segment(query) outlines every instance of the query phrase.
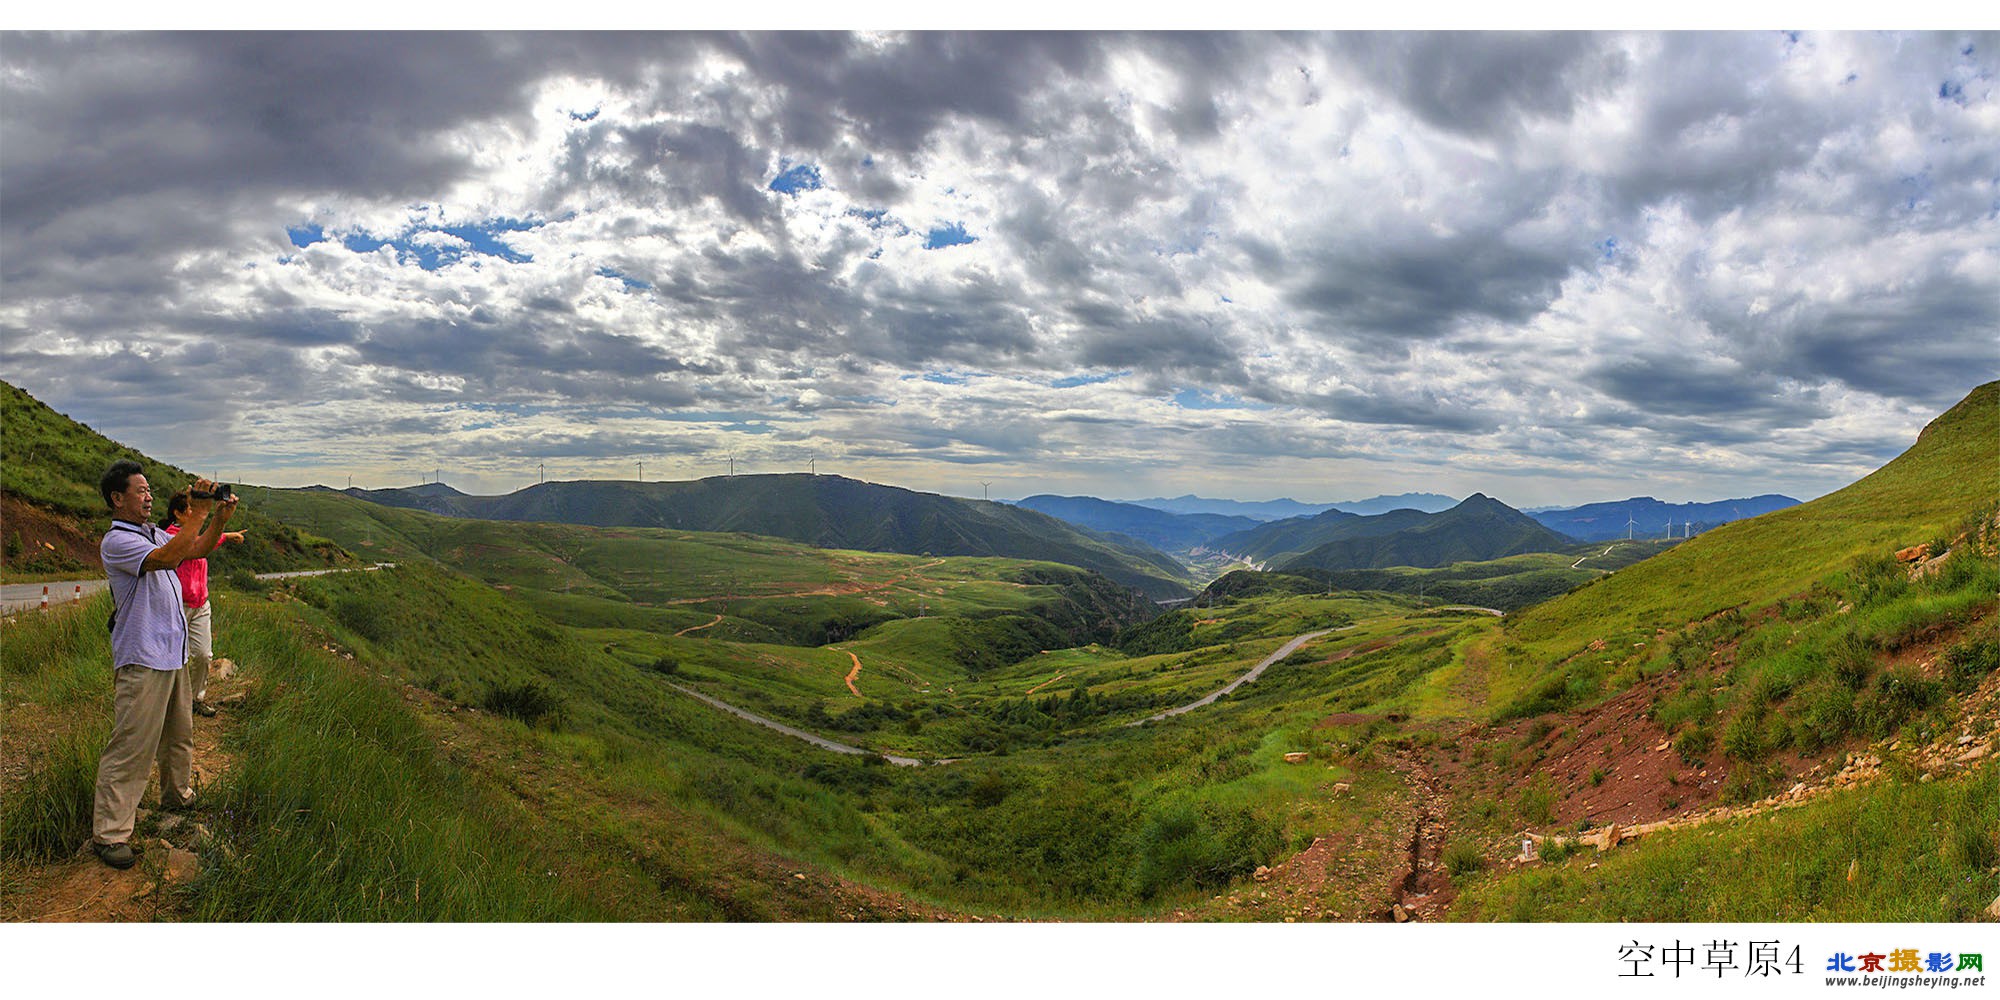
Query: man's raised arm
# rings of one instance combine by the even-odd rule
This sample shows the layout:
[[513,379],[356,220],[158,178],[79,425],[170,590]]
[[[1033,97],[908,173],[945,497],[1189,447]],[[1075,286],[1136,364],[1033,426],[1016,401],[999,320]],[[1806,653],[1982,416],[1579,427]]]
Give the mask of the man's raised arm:
[[233,495],[221,503],[198,496],[214,490],[215,484],[208,479],[198,479],[192,488],[194,496],[189,497],[188,518],[199,527],[180,531],[145,558],[142,569],[146,571],[175,568],[187,560],[205,557],[215,548],[237,506],[237,498]]

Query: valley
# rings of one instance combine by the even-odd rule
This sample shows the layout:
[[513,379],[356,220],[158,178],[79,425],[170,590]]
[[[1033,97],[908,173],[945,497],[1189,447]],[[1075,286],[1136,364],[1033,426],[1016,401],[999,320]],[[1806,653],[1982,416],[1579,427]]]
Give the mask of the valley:
[[[1601,541],[1508,552],[1520,535],[1433,565],[1306,564],[1222,573],[1174,604],[1093,568],[1017,556],[864,550],[732,530],[484,519],[383,504],[333,490],[243,489],[247,503],[345,565],[397,564],[378,571],[261,580],[218,559],[218,647],[242,666],[202,808],[197,880],[158,869],[148,919],[281,920],[1974,920],[1999,896],[2000,522],[1989,443],[2000,433],[2000,382],[1942,416],[1903,457],[1841,492],[1674,541]],[[75,855],[105,703],[102,597],[5,619],[3,911],[12,919],[44,919],[85,858]],[[1283,551],[1407,551],[1351,533]],[[156,813],[141,834],[173,838]]]

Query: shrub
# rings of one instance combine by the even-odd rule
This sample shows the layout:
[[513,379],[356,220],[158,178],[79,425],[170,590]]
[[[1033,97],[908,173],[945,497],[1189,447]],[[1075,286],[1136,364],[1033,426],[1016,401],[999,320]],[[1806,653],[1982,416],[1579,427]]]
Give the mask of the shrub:
[[558,728],[566,717],[566,709],[559,695],[537,682],[528,681],[520,683],[495,686],[487,691],[482,703],[483,707],[492,712],[517,719],[530,726],[546,723],[551,728]]
[[1982,638],[1958,643],[1947,650],[1942,659],[1945,670],[1944,681],[1954,693],[1967,693],[1977,687],[1985,677],[2000,668],[2000,642],[1989,638]]
[[679,675],[681,668],[679,660],[671,655],[663,655],[648,664],[648,669],[660,674],[670,676]]
[[1762,758],[1767,750],[1764,741],[1762,712],[1755,706],[1738,713],[1725,729],[1722,740],[1725,755],[1741,761],[1754,762]]
[[1852,691],[1842,684],[1828,684],[1821,682],[1798,699],[1804,706],[1799,719],[1799,724],[1794,730],[1795,741],[1801,750],[1811,752],[1836,742],[1852,729],[1856,720],[1853,704],[1854,696]]
[[1528,786],[1524,787],[1516,798],[1515,811],[1524,823],[1531,825],[1545,825],[1553,821],[1556,796],[1553,782],[1546,773],[1538,773]]
[[1477,846],[1463,841],[1457,841],[1444,848],[1442,859],[1449,873],[1454,877],[1460,877],[1474,873],[1483,868],[1485,860]]
[[1714,733],[1704,724],[1699,724],[1688,729],[1677,736],[1673,743],[1673,748],[1683,761],[1691,766],[1702,766],[1703,756],[1712,748],[1714,741]]
[[1772,794],[1784,777],[1782,772],[1768,765],[1747,765],[1734,769],[1724,784],[1721,794],[1725,801],[1738,804],[1756,801]]

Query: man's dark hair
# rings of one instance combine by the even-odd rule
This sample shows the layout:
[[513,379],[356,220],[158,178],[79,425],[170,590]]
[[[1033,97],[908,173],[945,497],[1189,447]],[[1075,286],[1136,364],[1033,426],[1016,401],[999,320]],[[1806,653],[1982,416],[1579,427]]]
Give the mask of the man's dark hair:
[[143,465],[127,458],[113,461],[100,478],[100,492],[108,508],[113,505],[112,497],[113,493],[122,493],[127,490],[131,476],[143,473]]

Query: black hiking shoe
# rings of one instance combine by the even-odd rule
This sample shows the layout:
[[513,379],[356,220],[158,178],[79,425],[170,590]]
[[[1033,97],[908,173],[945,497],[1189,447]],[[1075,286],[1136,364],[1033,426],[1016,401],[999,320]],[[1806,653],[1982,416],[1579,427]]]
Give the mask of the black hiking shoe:
[[95,854],[103,863],[115,869],[123,870],[131,868],[136,862],[139,854],[129,843],[106,844],[93,842],[92,847]]
[[193,712],[198,715],[205,717],[215,717],[218,713],[218,708],[204,701],[196,700],[192,706]]

